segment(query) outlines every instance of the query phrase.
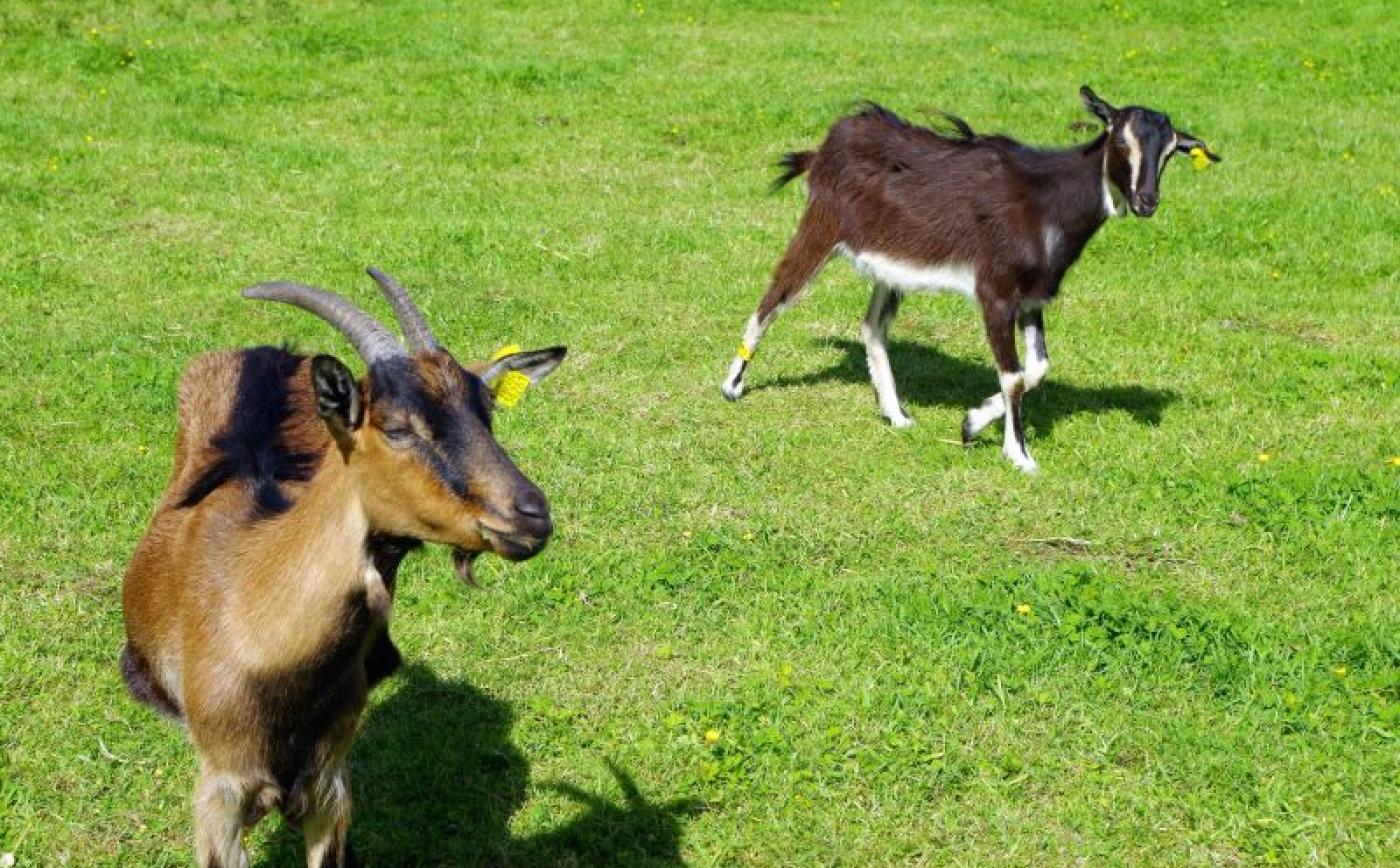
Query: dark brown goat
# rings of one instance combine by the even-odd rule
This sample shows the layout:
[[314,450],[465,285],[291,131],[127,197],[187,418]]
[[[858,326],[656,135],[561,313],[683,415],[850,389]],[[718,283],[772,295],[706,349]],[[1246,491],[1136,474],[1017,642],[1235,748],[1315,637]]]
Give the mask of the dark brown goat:
[[[978,136],[962,120],[949,116],[961,134],[953,138],[913,125],[875,104],[834,124],[820,150],[788,154],[775,188],[807,172],[809,201],[795,235],[747,326],[721,391],[732,401],[742,396],[745,372],[762,337],[779,313],[796,302],[835,250],[846,254],[873,285],[873,294],[861,329],[881,413],[897,428],[913,424],[898,401],[886,349],[887,330],[905,292],[954,290],[977,300],[1000,377],[1000,391],[967,412],[962,432],[965,443],[1005,415],[1003,453],[1022,471],[1037,468],[1026,449],[1020,414],[1021,396],[1040,382],[1048,369],[1042,307],[1056,296],[1063,277],[1106,218],[1123,214],[1125,205],[1141,218],[1156,211],[1160,173],[1171,154],[1199,149],[1208,160],[1219,160],[1199,139],[1173,127],[1166,115],[1143,107],[1112,108],[1085,86],[1080,91],[1085,106],[1106,125],[1106,132],[1087,144],[1060,151],[1035,150],[1002,136]],[[1030,360],[1023,372],[1016,352],[1015,329],[1020,323]]]
[[397,668],[400,658],[386,631],[398,566],[405,554],[426,541],[450,545],[460,577],[470,582],[473,558],[485,550],[515,561],[540,552],[553,531],[548,504],[541,491],[516,468],[490,432],[492,390],[505,377],[540,379],[555,368],[565,348],[517,353],[464,369],[436,340],[401,286],[371,268],[404,330],[408,351],[387,329],[338,295],[294,283],[263,284],[243,291],[248,298],[280,301],[306,309],[342,331],[369,366],[363,382],[331,355],[308,358],[270,347],[207,354],[192,361],[181,380],[174,471],[126,574],[123,597],[127,637],[120,664],[134,697],[184,724],[201,758],[195,798],[197,856],[202,868],[241,868],[248,864],[242,834],[273,807],[302,829],[311,868],[355,864],[347,839],[350,811],[347,753],[370,687]]

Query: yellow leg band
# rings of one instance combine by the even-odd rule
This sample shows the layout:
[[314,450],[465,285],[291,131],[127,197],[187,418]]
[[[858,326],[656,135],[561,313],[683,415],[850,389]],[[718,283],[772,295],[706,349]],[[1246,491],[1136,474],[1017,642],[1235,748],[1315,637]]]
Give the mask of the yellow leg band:
[[751,361],[753,357],[753,351],[748,348],[747,345],[741,342],[737,349],[736,354],[739,358],[746,362]]

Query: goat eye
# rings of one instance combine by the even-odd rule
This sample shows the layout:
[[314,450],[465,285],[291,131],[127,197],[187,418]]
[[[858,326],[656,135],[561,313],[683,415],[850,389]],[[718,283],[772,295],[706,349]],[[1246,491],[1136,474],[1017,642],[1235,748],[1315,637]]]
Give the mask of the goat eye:
[[393,425],[381,429],[384,436],[390,443],[391,445],[399,447],[406,446],[412,443],[416,436],[412,428],[405,425]]

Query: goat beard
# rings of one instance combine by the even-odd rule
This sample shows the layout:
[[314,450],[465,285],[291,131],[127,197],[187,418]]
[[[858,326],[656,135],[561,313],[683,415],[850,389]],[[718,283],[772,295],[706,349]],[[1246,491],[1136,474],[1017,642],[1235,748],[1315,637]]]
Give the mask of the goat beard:
[[481,552],[471,552],[458,548],[454,548],[452,556],[454,568],[457,576],[463,583],[474,588],[479,586],[474,574],[474,562]]

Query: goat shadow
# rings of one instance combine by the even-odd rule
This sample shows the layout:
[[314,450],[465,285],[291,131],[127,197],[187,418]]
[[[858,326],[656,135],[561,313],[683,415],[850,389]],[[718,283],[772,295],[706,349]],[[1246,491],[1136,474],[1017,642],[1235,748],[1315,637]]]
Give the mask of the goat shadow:
[[[638,868],[684,868],[680,853],[682,821],[701,812],[700,802],[684,799],[661,803],[647,801],[626,771],[606,761],[624,796],[620,804],[565,783],[542,784],[578,803],[585,811],[559,828],[519,838],[510,835],[509,820],[525,802],[529,785],[529,764],[508,738],[515,717],[510,705],[462,682],[442,681],[423,665],[409,664],[399,671],[394,696],[371,709],[351,751],[353,810],[350,838],[364,866],[488,866],[492,868],[631,866]],[[302,836],[283,823],[273,835],[260,864],[264,867],[305,865]]]
[[[901,402],[907,406],[947,406],[963,409],[978,405],[998,389],[992,366],[951,356],[936,347],[917,342],[891,340],[887,349]],[[1140,425],[1159,426],[1165,408],[1180,398],[1176,391],[1133,386],[1082,387],[1054,380],[1053,373],[1024,398],[1025,424],[1040,436],[1049,436],[1058,420],[1081,412],[1100,413],[1118,410],[1129,412]],[[816,343],[841,349],[846,357],[828,369],[799,376],[786,376],[756,383],[746,390],[751,393],[766,389],[810,386],[832,381],[870,384],[864,343],[847,339],[824,339]]]

